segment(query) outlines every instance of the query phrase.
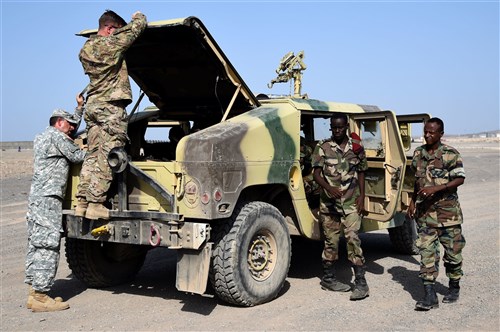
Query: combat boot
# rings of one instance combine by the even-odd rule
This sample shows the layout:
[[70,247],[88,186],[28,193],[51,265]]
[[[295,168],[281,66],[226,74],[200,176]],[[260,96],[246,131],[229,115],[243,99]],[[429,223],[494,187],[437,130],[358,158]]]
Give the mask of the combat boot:
[[444,297],[442,301],[444,303],[453,303],[457,301],[459,297],[460,288],[459,284],[459,280],[451,280],[450,278],[449,283],[449,288],[447,293]]
[[434,284],[428,284],[424,285],[425,294],[423,299],[422,300],[417,302],[416,305],[415,310],[422,311],[427,311],[434,308],[438,308],[439,304]]
[[[27,308],[30,309],[32,308],[33,296],[34,292],[35,292],[31,285],[29,285],[29,292],[28,299],[26,305]],[[63,299],[60,297],[56,297],[53,299],[57,302],[63,302]]]
[[76,206],[74,215],[77,217],[85,217],[86,212],[88,207],[88,203],[86,200],[82,199],[78,199],[78,201],[77,206]]
[[109,218],[109,210],[101,203],[96,203],[90,202],[87,209],[85,216],[87,219],[98,220],[96,219],[101,219],[108,220]]
[[34,312],[48,312],[59,311],[64,310],[69,308],[69,304],[66,302],[58,302],[50,297],[45,293],[34,290],[33,295],[33,299],[31,303],[31,310]]
[[369,288],[366,281],[365,276],[365,270],[363,266],[355,266],[357,265],[353,266],[355,278],[354,282],[355,284],[353,291],[350,297],[351,302],[352,301],[361,300],[369,296]]
[[324,262],[323,265],[324,274],[321,280],[320,284],[323,290],[328,290],[338,292],[345,292],[350,291],[351,287],[337,280],[336,281],[334,264],[331,262]]

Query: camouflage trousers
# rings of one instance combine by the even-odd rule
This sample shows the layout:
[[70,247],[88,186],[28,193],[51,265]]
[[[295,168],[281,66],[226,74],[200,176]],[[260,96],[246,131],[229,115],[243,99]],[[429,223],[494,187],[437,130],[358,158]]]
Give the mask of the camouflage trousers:
[[462,265],[462,256],[461,252],[465,245],[466,241],[462,234],[461,225],[445,227],[429,227],[425,225],[419,225],[418,232],[418,238],[416,243],[419,249],[421,257],[420,268],[420,272],[419,276],[423,280],[424,284],[433,284],[437,278],[439,272],[440,250],[440,242],[444,249],[444,254],[443,259],[447,277],[453,280],[458,280],[463,276]]
[[110,186],[113,176],[112,171],[108,163],[108,155],[111,150],[116,147],[121,147],[125,145],[127,141],[127,115],[123,106],[118,104],[105,103],[100,104],[93,104],[87,105],[84,117],[86,122],[87,128],[88,152],[82,165],[79,183],[76,196],[89,202],[103,203],[106,199],[107,192]]
[[347,255],[350,262],[354,265],[363,265],[365,262],[360,240],[358,234],[361,224],[362,217],[357,213],[351,213],[346,215],[330,214],[320,213],[320,220],[325,240],[324,249],[322,255],[322,261],[334,261],[338,260],[339,252],[339,242],[342,229],[343,230],[347,245]]
[[62,228],[62,199],[58,197],[40,197],[32,200],[31,199],[28,207],[27,220],[28,246],[25,264],[25,283],[32,285],[35,290],[42,292],[48,292],[53,284],[58,266],[60,254],[60,243]]

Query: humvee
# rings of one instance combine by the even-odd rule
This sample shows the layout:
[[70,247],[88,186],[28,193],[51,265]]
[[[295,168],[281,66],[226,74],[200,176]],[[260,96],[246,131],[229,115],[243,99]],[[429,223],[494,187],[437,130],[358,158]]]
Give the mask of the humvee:
[[[145,95],[153,105],[137,113],[138,102],[131,111],[128,132],[130,143],[123,149],[112,150],[108,160],[116,175],[107,202],[110,209],[110,220],[90,220],[74,216],[79,170],[78,164],[72,167],[63,213],[66,235],[66,257],[72,273],[90,287],[106,287],[127,281],[139,271],[150,248],[165,247],[177,252],[176,288],[182,292],[204,294],[209,280],[218,298],[235,305],[253,306],[275,299],[284,283],[291,263],[291,238],[296,236],[319,241],[322,237],[318,221],[318,199],[305,191],[299,155],[301,137],[313,148],[320,139],[328,138],[329,118],[332,112],[348,113],[350,130],[361,137],[367,153],[369,169],[366,173],[366,215],[361,226],[364,232],[387,229],[395,249],[408,254],[415,254],[413,222],[405,214],[413,187],[413,175],[408,167],[411,142],[411,124],[425,121],[429,116],[425,114],[400,116],[376,106],[322,101],[309,98],[296,90],[292,96],[256,98],[201,21],[193,17],[151,23],[126,53],[129,74],[142,91],[138,101]],[[277,72],[279,77],[270,84],[300,78],[305,66],[287,66],[294,57],[301,64],[303,53],[297,58],[292,53],[284,57]],[[167,132],[181,127],[183,135],[178,142],[167,141]],[[97,30],[84,30],[79,34],[87,38]]]

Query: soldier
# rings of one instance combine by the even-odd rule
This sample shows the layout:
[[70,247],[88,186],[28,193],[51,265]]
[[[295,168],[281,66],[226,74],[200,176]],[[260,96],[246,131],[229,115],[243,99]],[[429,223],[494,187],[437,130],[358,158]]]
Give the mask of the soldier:
[[73,116],[61,109],[57,109],[51,114],[50,125],[42,134],[37,135],[34,141],[34,173],[29,197],[27,218],[28,246],[25,269],[25,281],[29,286],[29,294],[26,306],[34,312],[53,311],[63,310],[69,308],[69,304],[58,298],[53,299],[47,295],[53,284],[57,270],[59,259],[60,241],[62,229],[62,203],[66,188],[69,168],[69,162],[78,163],[83,161],[85,154],[73,141],[69,136],[71,132],[77,128],[82,114],[83,96],[79,95],[77,99],[79,105]]
[[348,258],[353,266],[355,278],[355,285],[349,300],[360,300],[369,296],[369,289],[365,277],[364,258],[358,233],[361,225],[365,194],[364,181],[364,172],[368,167],[364,149],[359,142],[354,142],[352,138],[347,136],[348,124],[347,115],[340,113],[333,113],[331,120],[332,138],[319,142],[314,151],[313,155],[314,179],[323,189],[320,196],[320,220],[325,238],[325,245],[322,255],[324,275],[320,283],[323,289],[334,291],[346,292],[350,290],[350,286],[336,280],[334,264],[338,259],[338,247],[341,230],[343,229],[347,242]]
[[311,157],[313,152],[311,147],[307,143],[304,137],[300,135],[300,163],[301,169],[306,195],[310,195],[313,191],[314,181],[312,173],[312,161]]
[[131,89],[126,64],[124,60],[124,53],[146,28],[147,22],[145,15],[139,12],[132,14],[132,21],[128,24],[118,15],[112,11],[108,10],[99,18],[99,28],[97,34],[90,37],[84,45],[80,52],[79,57],[85,72],[91,78],[87,91],[87,102],[85,116],[87,127],[89,152],[83,164],[77,194],[78,202],[74,215],[94,219],[109,219],[109,210],[103,205],[112,180],[112,172],[108,164],[107,159],[110,150],[116,147],[124,146],[127,140],[127,116],[125,108],[132,100]]
[[439,242],[444,248],[444,255],[443,259],[447,277],[449,278],[449,289],[443,299],[444,303],[456,302],[459,297],[459,281],[463,274],[462,267],[462,250],[465,245],[465,240],[462,234],[461,226],[463,219],[461,208],[458,200],[457,187],[464,183],[465,175],[462,159],[458,151],[451,147],[440,142],[444,132],[444,122],[438,118],[432,118],[424,125],[424,136],[426,144],[415,149],[411,167],[415,172],[415,183],[413,196],[408,211],[408,215],[417,219],[418,231],[417,247],[418,245],[421,257],[420,268],[420,277],[423,283],[425,292],[424,298],[416,303],[416,310],[428,311],[439,306],[437,295],[435,289],[435,281],[438,275],[440,255]]

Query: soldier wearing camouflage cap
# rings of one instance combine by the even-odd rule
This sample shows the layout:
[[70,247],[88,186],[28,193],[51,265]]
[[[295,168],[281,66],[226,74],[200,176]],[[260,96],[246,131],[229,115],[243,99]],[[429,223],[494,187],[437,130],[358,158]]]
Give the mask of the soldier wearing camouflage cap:
[[58,266],[61,234],[62,230],[62,203],[66,188],[70,162],[79,163],[83,161],[85,154],[73,141],[70,136],[80,122],[83,100],[83,96],[77,95],[79,114],[71,114],[61,109],[56,109],[52,114],[49,122],[50,126],[42,133],[36,136],[34,143],[34,170],[28,203],[27,221],[28,241],[28,248],[25,266],[25,281],[29,286],[29,294],[26,306],[34,312],[63,310],[69,308],[69,304],[58,298],[53,299],[47,295],[54,281]]
[[142,33],[147,25],[146,16],[139,12],[132,14],[132,21],[128,24],[118,15],[112,11],[108,10],[99,18],[99,28],[97,34],[90,36],[79,53],[79,57],[85,72],[89,76],[90,80],[87,91],[87,102],[85,116],[87,127],[89,153],[83,163],[77,193],[78,202],[74,215],[94,219],[109,219],[109,210],[103,205],[112,180],[112,172],[107,161],[108,154],[113,148],[124,146],[127,140],[127,116],[125,108],[132,100],[131,88],[124,53]]
[[364,257],[358,233],[361,225],[365,194],[364,179],[364,173],[368,168],[366,156],[364,149],[358,140],[354,140],[347,135],[348,121],[346,114],[340,113],[333,113],[331,120],[332,138],[319,142],[314,151],[312,158],[312,164],[314,168],[314,179],[323,189],[320,196],[320,220],[325,238],[325,245],[322,255],[324,275],[320,283],[323,289],[334,291],[345,292],[350,291],[350,286],[337,280],[335,274],[334,264],[338,259],[338,250],[340,234],[343,229],[347,242],[348,258],[354,268],[355,283],[350,300],[360,300],[369,296],[369,289],[365,277]]
[[435,289],[435,281],[438,275],[440,255],[439,242],[444,248],[443,260],[449,282],[448,292],[443,299],[444,304],[458,301],[460,287],[459,282],[463,274],[462,267],[462,250],[465,244],[461,226],[463,218],[456,188],[464,183],[465,173],[461,156],[458,151],[450,146],[441,143],[441,138],[444,133],[444,122],[438,118],[430,118],[424,126],[424,137],[426,144],[416,148],[414,154],[411,167],[415,172],[415,183],[413,196],[408,211],[408,216],[416,218],[418,229],[417,245],[421,254],[420,271],[420,277],[423,283],[425,294],[424,298],[416,303],[416,310],[426,311],[439,306],[437,295]]

